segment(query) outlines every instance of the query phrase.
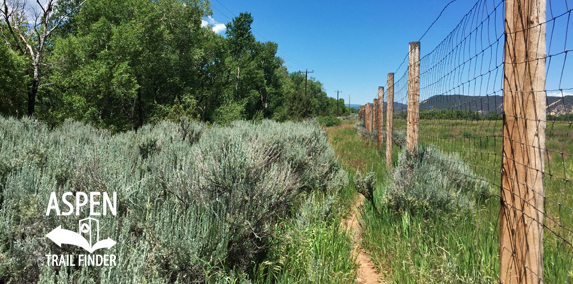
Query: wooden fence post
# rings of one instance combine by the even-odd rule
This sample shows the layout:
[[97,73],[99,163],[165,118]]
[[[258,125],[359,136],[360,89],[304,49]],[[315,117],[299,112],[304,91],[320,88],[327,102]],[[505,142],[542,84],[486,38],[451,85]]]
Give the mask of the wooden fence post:
[[393,144],[393,113],[394,109],[393,105],[394,87],[394,73],[388,73],[387,78],[387,105],[386,109],[387,113],[387,133],[386,156],[386,165],[389,170],[392,164]]
[[418,147],[419,129],[419,95],[420,73],[420,42],[411,42],[409,45],[409,54],[408,77],[408,102],[406,144],[408,150],[412,152]]
[[371,133],[373,133],[376,129],[377,110],[376,103],[376,99],[374,99],[372,105],[372,118],[371,129]]
[[384,87],[379,87],[378,89],[377,110],[378,123],[377,124],[377,142],[378,150],[382,152],[382,142],[383,122],[383,112],[384,92]]
[[543,234],[544,190],[543,185],[546,118],[546,0],[506,0],[505,39],[503,118],[503,144],[501,178],[500,241],[500,283],[543,283]]
[[372,121],[371,114],[372,116],[371,107],[370,103],[367,103],[365,109],[365,127],[368,133],[369,132],[371,131],[371,123]]
[[377,99],[373,99],[373,118],[372,129],[372,133],[377,130],[378,118],[378,106]]

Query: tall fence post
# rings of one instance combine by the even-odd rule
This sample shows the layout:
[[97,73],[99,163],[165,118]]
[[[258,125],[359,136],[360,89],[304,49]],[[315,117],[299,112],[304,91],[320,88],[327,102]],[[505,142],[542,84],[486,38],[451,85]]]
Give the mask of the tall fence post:
[[392,166],[393,143],[393,116],[394,106],[393,102],[394,90],[394,73],[388,73],[387,78],[387,105],[386,109],[387,115],[387,129],[386,160],[386,164],[388,169]]
[[372,116],[371,133],[372,133],[376,130],[377,116],[377,99],[375,99],[373,100],[372,109]]
[[376,129],[377,131],[378,118],[378,114],[377,99],[373,99],[373,113],[372,134]]
[[418,147],[419,129],[419,96],[420,74],[420,42],[409,42],[409,54],[408,77],[408,102],[406,144],[408,150],[412,152]]
[[546,0],[506,0],[505,39],[503,118],[503,144],[501,180],[500,239],[500,283],[543,283],[543,232],[544,190],[543,185],[546,118],[546,24]]
[[367,103],[365,109],[365,127],[368,133],[369,132],[371,131],[371,123],[372,121],[371,114],[372,116],[371,107],[370,103]]
[[377,142],[378,150],[382,152],[382,143],[383,123],[383,112],[384,92],[384,87],[379,87],[378,89],[377,110],[378,121],[377,126]]

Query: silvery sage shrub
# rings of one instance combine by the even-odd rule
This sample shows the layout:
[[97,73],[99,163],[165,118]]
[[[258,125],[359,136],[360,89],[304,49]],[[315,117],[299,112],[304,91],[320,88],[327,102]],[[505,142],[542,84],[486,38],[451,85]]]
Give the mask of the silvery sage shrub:
[[[300,203],[313,191],[322,191],[332,196],[347,183],[346,173],[340,168],[323,132],[316,122],[282,123],[264,120],[256,124],[243,121],[234,122],[225,127],[218,126],[208,127],[198,122],[161,122],[132,131],[115,134],[73,121],[66,121],[61,127],[51,130],[36,120],[25,118],[20,120],[0,117],[0,282],[23,283],[39,282],[44,283],[177,283],[232,282],[237,279],[247,284],[244,273],[271,244],[270,240],[281,218],[291,218],[293,204]],[[117,193],[117,215],[99,216],[100,239],[110,238],[118,242],[104,253],[117,255],[117,266],[101,267],[55,267],[46,265],[46,254],[86,254],[83,249],[70,245],[57,246],[45,236],[57,226],[75,231],[79,220],[89,216],[89,206],[83,207],[79,215],[59,216],[53,213],[46,217],[50,194],[54,191],[59,198],[66,192],[95,192]]]
[[376,188],[377,180],[374,172],[370,172],[363,176],[357,171],[354,179],[355,187],[356,191],[363,195],[367,201],[371,203],[374,209],[374,212],[377,212],[376,206],[374,200],[374,192]]
[[409,152],[406,148],[401,152],[396,166],[393,171],[392,178],[384,197],[385,201],[391,208],[397,211],[447,212],[464,213],[472,210],[477,200],[488,198],[492,193],[491,189],[485,181],[474,174],[469,165],[456,155],[446,153],[432,146],[420,146],[415,152]]

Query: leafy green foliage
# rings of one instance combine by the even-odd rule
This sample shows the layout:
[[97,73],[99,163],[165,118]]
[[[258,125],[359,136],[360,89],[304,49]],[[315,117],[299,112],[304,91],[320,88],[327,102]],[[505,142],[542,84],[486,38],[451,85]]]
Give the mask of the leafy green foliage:
[[27,95],[27,87],[30,80],[28,75],[26,73],[27,60],[24,56],[20,56],[15,52],[11,51],[3,42],[0,46],[0,68],[0,113],[20,117],[26,113]]
[[[481,120],[484,118],[477,111],[469,110],[462,110],[444,109],[440,110],[436,109],[426,109],[419,112],[420,119],[435,119],[458,120]],[[402,119],[407,119],[407,112],[403,111],[396,113],[397,118]],[[491,112],[487,118],[487,119],[494,120],[498,118],[494,110],[493,115]]]
[[[44,123],[29,119],[0,118],[0,186],[2,193],[0,207],[0,281],[16,283],[49,282],[56,278],[63,282],[120,283],[170,283],[246,281],[245,271],[250,271],[258,256],[274,245],[272,240],[280,220],[291,220],[293,204],[301,204],[318,192],[331,198],[347,183],[347,175],[337,164],[334,153],[320,127],[315,123],[278,123],[266,120],[256,124],[243,121],[233,122],[227,127],[206,127],[202,124],[183,119],[178,124],[167,121],[114,135],[77,122],[67,121],[60,127],[50,131]],[[106,253],[117,255],[118,265],[114,267],[95,267],[88,269],[73,267],[56,268],[44,266],[46,254],[79,254],[84,250],[68,245],[57,246],[44,236],[59,225],[66,229],[75,230],[79,220],[87,216],[90,210],[85,206],[79,216],[45,216],[51,191],[59,196],[67,192],[118,192],[118,216],[109,215],[100,217],[100,239],[109,237],[118,243]]]
[[232,103],[234,102],[224,105],[215,110],[214,117],[214,122],[218,123],[222,125],[226,125],[234,121],[244,118],[244,104],[236,103]]
[[547,120],[550,121],[570,121],[573,119],[573,115],[569,114],[562,114],[558,115],[547,115]]
[[[210,15],[209,0],[178,0],[145,1],[96,0],[90,1],[65,0],[56,2],[54,19],[65,13],[69,15],[67,21],[56,28],[50,38],[50,43],[43,52],[40,79],[33,81],[39,84],[35,116],[53,126],[60,125],[69,118],[116,132],[137,129],[148,123],[156,123],[166,118],[177,122],[181,118],[226,124],[236,119],[257,120],[264,118],[274,118],[280,121],[305,119],[310,117],[335,115],[336,104],[340,113],[347,113],[343,100],[337,101],[327,96],[321,83],[312,77],[306,81],[301,72],[289,73],[284,65],[284,60],[277,56],[278,44],[271,42],[258,42],[252,33],[251,26],[254,20],[250,13],[242,13],[227,24],[226,37],[214,33],[209,26],[201,26],[202,17]],[[30,59],[13,51],[5,41],[0,41],[0,59],[7,64],[0,67],[0,114],[14,116],[24,114],[31,82],[28,76],[31,72]]]
[[319,116],[317,119],[320,125],[325,125],[326,127],[337,126],[341,124],[341,120],[335,117],[331,116]]

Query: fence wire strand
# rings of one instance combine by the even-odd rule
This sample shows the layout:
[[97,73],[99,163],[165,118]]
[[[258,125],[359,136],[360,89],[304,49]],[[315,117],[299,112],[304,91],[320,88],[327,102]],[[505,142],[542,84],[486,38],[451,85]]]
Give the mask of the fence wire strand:
[[[405,131],[408,116],[419,116],[419,143],[436,147],[447,153],[458,156],[473,170],[477,177],[471,177],[487,183],[496,193],[489,197],[480,198],[474,218],[477,225],[476,236],[493,238],[499,252],[511,255],[511,269],[516,269],[544,283],[571,283],[573,251],[573,180],[573,133],[571,115],[573,111],[573,64],[568,56],[573,49],[573,41],[571,15],[573,5],[566,0],[547,0],[546,20],[532,25],[523,21],[513,26],[507,18],[506,10],[509,0],[478,0],[444,39],[426,54],[423,41],[421,47],[419,90],[419,110],[408,110],[408,66],[406,57],[395,72],[394,93],[394,132]],[[543,276],[526,264],[528,260],[519,257],[522,243],[512,232],[504,232],[501,223],[510,227],[520,225],[511,216],[521,216],[524,225],[542,228]],[[545,100],[546,114],[512,111],[529,108],[530,99],[540,96]],[[528,49],[540,48],[536,56],[523,55],[516,47],[524,35],[538,38],[536,42],[528,42]],[[545,142],[540,144],[542,133],[530,140],[516,128],[519,124],[545,130],[544,137]],[[540,75],[542,64],[545,69],[546,82],[542,88],[519,89]],[[527,13],[542,13],[543,5],[535,6],[538,11],[528,10],[520,6],[516,8],[518,16],[525,18]],[[503,283],[507,281],[500,275],[508,275],[509,271],[501,271],[499,266],[489,270]],[[506,149],[522,149],[532,157],[514,157]],[[500,234],[510,235],[510,246],[500,245]],[[502,170],[502,163],[513,165],[512,172]],[[531,162],[542,157],[542,166]],[[532,174],[523,176],[518,169]],[[510,99],[507,94],[513,94],[518,99]],[[495,228],[494,233],[483,228]],[[542,206],[535,202],[542,199]],[[504,102],[516,104],[504,106]],[[523,66],[532,66],[523,71]]]

